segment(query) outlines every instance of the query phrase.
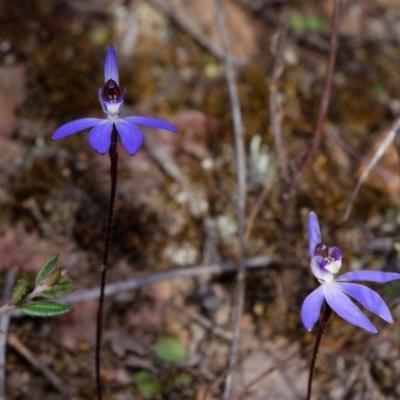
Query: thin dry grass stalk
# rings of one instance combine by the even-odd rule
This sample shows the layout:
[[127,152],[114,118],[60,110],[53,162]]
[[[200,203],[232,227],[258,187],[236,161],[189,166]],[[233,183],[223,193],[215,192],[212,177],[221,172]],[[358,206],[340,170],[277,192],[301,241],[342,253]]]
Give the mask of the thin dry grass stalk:
[[[219,0],[212,0],[216,14],[217,24],[222,43],[224,55],[226,76],[231,104],[235,142],[237,185],[238,194],[236,204],[238,227],[237,261],[238,267],[236,282],[236,293],[234,308],[233,337],[227,368],[230,369],[236,363],[240,334],[240,324],[243,312],[245,292],[245,273],[246,269],[245,258],[245,251],[246,205],[246,161],[244,139],[244,130],[240,102],[236,82],[236,76],[232,56],[229,49],[229,42],[224,19],[224,14],[221,6]],[[226,378],[223,399],[227,400],[230,395],[232,387],[232,376],[229,372]]]

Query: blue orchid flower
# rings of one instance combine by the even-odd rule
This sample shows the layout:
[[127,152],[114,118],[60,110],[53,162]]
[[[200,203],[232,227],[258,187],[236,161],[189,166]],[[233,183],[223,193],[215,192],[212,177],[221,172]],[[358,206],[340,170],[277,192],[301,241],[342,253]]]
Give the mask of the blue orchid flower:
[[176,127],[170,123],[159,119],[141,116],[133,116],[122,118],[120,116],[124,102],[126,89],[121,93],[119,86],[119,77],[118,64],[115,50],[112,44],[107,50],[104,67],[104,87],[99,89],[98,94],[100,103],[106,118],[102,119],[98,118],[83,118],[65,124],[58,128],[53,134],[52,139],[61,139],[86,129],[91,129],[88,138],[90,146],[100,154],[104,154],[109,151],[111,144],[111,136],[114,126],[120,137],[122,145],[130,155],[135,155],[140,148],[143,142],[143,135],[137,125],[167,130],[176,133],[178,132]]
[[348,296],[354,299],[368,310],[377,315],[389,323],[393,322],[391,314],[383,299],[375,292],[367,287],[351,282],[362,281],[385,283],[400,279],[400,274],[377,271],[369,271],[365,270],[350,272],[335,278],[335,274],[340,270],[343,253],[338,247],[327,248],[322,242],[318,219],[315,213],[310,212],[308,222],[309,250],[311,261],[311,270],[321,285],[306,298],[301,308],[301,317],[303,324],[307,330],[311,331],[318,319],[324,299],[334,311],[345,320],[372,333],[376,333],[377,329],[366,316],[352,301]]

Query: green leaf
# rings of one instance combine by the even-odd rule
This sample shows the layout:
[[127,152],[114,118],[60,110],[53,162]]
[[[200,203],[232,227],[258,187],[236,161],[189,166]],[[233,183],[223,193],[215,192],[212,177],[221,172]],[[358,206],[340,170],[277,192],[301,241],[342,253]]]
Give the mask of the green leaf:
[[295,32],[299,33],[303,33],[306,29],[306,24],[303,15],[297,11],[292,11],[290,17],[290,28],[294,30]]
[[189,386],[192,382],[193,380],[191,376],[187,374],[182,373],[182,374],[177,375],[174,380],[174,386]]
[[329,21],[325,18],[320,17],[312,14],[304,14],[295,10],[291,12],[289,25],[291,29],[300,34],[305,32],[309,32],[317,34],[324,32],[329,26]]
[[159,382],[154,378],[152,376],[148,371],[141,370],[135,374],[135,380],[139,391],[141,395],[145,398],[149,398],[161,392],[161,386]]
[[398,296],[398,294],[400,291],[400,284],[398,281],[394,281],[389,283],[384,286],[384,292],[386,296],[392,299]]
[[70,279],[68,279],[58,283],[52,287],[43,291],[40,293],[40,297],[51,298],[57,298],[63,296],[72,292],[76,289],[75,288],[71,286],[72,282]]
[[314,33],[318,34],[323,32],[327,29],[329,25],[329,21],[327,19],[319,17],[315,15],[309,14],[311,15],[306,15],[306,22],[307,30],[313,33]]
[[28,294],[30,287],[31,278],[29,274],[25,271],[18,280],[13,289],[12,294],[12,301],[16,304],[24,299],[27,294]]
[[158,357],[163,360],[168,362],[175,363],[179,363],[185,361],[187,357],[186,351],[182,343],[177,338],[173,337],[166,337],[159,339],[155,346],[155,351]]
[[381,83],[376,83],[372,88],[372,92],[377,96],[379,96],[387,93],[387,90],[385,85]]
[[62,271],[60,267],[57,267],[57,268],[50,272],[50,273],[46,279],[46,284],[50,287],[58,283],[61,277]]
[[36,280],[36,286],[40,285],[43,281],[45,279],[46,279],[54,265],[57,262],[58,258],[58,254],[46,261],[44,265],[38,273]]
[[36,300],[24,305],[23,305],[17,307],[25,314],[29,316],[36,317],[49,317],[58,316],[66,313],[72,310],[72,307],[68,305],[45,301],[40,300]]

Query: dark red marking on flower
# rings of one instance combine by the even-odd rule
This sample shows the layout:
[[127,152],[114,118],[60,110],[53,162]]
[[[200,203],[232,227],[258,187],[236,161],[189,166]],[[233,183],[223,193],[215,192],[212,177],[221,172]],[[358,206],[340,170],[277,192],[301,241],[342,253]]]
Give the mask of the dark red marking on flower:
[[121,96],[120,90],[118,85],[114,80],[110,79],[111,80],[108,80],[104,86],[103,95],[105,100],[107,101],[111,101],[116,102],[114,101],[119,101]]
[[318,243],[315,249],[314,256],[320,255],[321,256],[325,258],[328,257],[328,251],[327,246],[322,243]]

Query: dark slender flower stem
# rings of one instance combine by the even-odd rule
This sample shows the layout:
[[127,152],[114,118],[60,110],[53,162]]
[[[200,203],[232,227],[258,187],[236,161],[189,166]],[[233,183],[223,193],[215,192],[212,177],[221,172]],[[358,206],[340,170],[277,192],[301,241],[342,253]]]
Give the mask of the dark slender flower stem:
[[331,307],[325,302],[325,306],[324,310],[319,327],[312,357],[310,368],[308,384],[308,388],[306,400],[310,400],[311,396],[312,388],[312,382],[315,364],[318,352],[322,337],[327,326],[332,313]]
[[96,363],[96,373],[97,395],[98,400],[102,399],[101,387],[100,366],[101,341],[102,335],[103,312],[104,298],[104,292],[106,281],[108,258],[112,235],[112,231],[113,215],[117,182],[118,153],[117,150],[118,132],[114,126],[112,133],[109,153],[111,165],[110,169],[111,185],[110,196],[107,215],[105,234],[105,240],[102,264],[101,269],[101,277],[100,294],[97,317],[96,348],[95,365]]

